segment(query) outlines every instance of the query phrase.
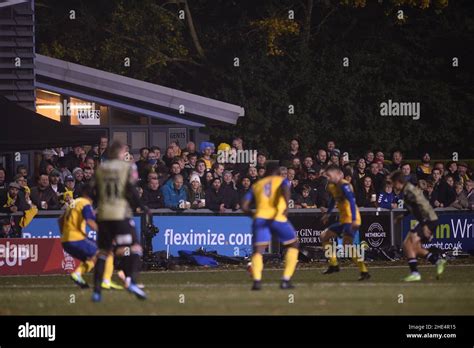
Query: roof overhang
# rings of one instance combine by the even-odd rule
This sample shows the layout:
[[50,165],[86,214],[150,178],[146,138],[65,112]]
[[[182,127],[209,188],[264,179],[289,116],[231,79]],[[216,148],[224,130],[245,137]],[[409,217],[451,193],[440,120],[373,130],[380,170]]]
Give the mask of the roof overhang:
[[[36,86],[58,92],[66,92],[73,96],[113,106],[111,98],[94,97],[94,93],[81,94],[73,88],[65,88],[56,86],[50,82],[56,80],[71,86],[75,85],[93,91],[113,96],[117,96],[162,109],[170,109],[174,111],[175,116],[165,114],[145,108],[138,108],[134,112],[142,112],[153,117],[163,118],[178,123],[191,122],[198,126],[203,126],[206,119],[211,122],[215,121],[235,125],[239,117],[244,116],[244,108],[239,106],[158,85],[92,68],[45,56],[36,54],[35,65],[35,72],[37,76],[46,78],[47,82],[37,81]],[[180,117],[179,110],[184,106],[185,114],[195,115],[203,119],[203,123],[190,121]],[[137,105],[129,105],[137,103],[122,103],[121,106],[129,110]],[[120,103],[116,102],[116,107],[120,107]]]

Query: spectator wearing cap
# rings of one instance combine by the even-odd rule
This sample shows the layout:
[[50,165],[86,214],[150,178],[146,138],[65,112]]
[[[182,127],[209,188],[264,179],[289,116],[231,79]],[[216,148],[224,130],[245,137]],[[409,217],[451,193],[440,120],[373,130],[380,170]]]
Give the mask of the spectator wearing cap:
[[327,184],[327,181],[325,177],[321,175],[322,168],[316,165],[316,168],[312,168],[308,170],[308,175],[307,179],[300,184],[301,186],[298,190],[302,196],[304,187],[310,187],[310,197],[313,203],[319,207],[322,206],[326,207],[329,201],[328,193],[325,188]]
[[459,176],[459,180],[464,186],[464,184],[472,179],[472,173],[469,172],[469,168],[466,162],[460,162],[457,167],[458,169]]
[[74,176],[70,175],[65,178],[65,181],[64,186],[65,186],[64,190],[59,197],[60,204],[62,209],[63,209],[67,208],[72,201],[74,199],[78,197],[78,192],[76,189],[75,181]]
[[78,167],[73,169],[72,174],[74,178],[75,184],[75,188],[76,190],[80,190],[84,184],[84,172],[82,168]]
[[21,191],[21,186],[15,182],[11,182],[8,186],[8,190],[4,191],[0,195],[0,212],[9,214],[11,213],[22,212],[29,209],[31,207],[27,203],[24,195]]
[[6,170],[2,167],[0,167],[0,191],[5,189],[7,188],[6,175]]
[[33,204],[37,206],[39,210],[58,210],[60,206],[59,205],[58,197],[50,185],[48,175],[44,174],[40,174],[38,180],[37,185],[31,189],[31,199]]
[[427,152],[426,152],[422,154],[421,159],[421,163],[416,167],[416,171],[415,172],[418,180],[422,179],[427,180],[430,176],[432,171],[431,158],[429,153]]
[[301,157],[299,140],[295,139],[290,140],[290,148],[288,152],[281,157],[280,161],[280,165],[289,166],[292,164],[294,158],[298,157],[299,158]]
[[151,209],[159,209],[164,207],[162,194],[160,188],[159,181],[157,178],[149,181],[147,185],[143,190],[142,199],[144,205]]
[[50,185],[54,192],[59,196],[65,191],[65,187],[63,183],[61,183],[60,178],[60,172],[57,170],[53,170],[49,175],[49,179]]
[[[223,190],[221,188],[221,180],[218,178],[214,178],[212,182],[211,187],[207,189],[206,194],[206,208],[207,208],[213,211],[222,212],[226,212],[226,201]],[[232,207],[227,207],[230,208]]]
[[189,178],[190,185],[189,194],[189,200],[191,203],[191,208],[193,209],[197,209],[204,208],[206,204],[205,195],[201,182],[199,175],[196,173],[192,173]]
[[398,171],[396,170],[401,170],[401,167],[403,159],[403,155],[401,151],[397,150],[392,153],[391,163],[388,167],[388,171],[391,172]]
[[184,185],[184,180],[182,175],[178,174],[173,177],[172,185],[164,185],[161,189],[165,208],[176,209],[183,209],[187,207],[188,202],[190,208],[190,204],[188,201],[188,196],[186,188]]

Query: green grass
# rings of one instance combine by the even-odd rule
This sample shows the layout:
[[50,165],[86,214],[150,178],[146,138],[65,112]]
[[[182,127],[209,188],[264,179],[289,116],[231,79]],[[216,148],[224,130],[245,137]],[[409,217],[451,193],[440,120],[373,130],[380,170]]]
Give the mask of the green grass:
[[[139,301],[125,291],[104,291],[103,302],[97,305],[90,301],[91,291],[78,289],[66,276],[34,276],[0,277],[0,315],[52,315],[56,314],[71,315],[157,315],[230,314],[295,315],[303,314],[314,315],[349,315],[353,314],[368,315],[372,314],[389,315],[435,315],[474,314],[474,298],[471,293],[474,286],[474,265],[449,265],[442,280],[436,281],[434,267],[420,267],[423,279],[418,283],[404,283],[400,280],[407,274],[407,267],[374,267],[370,269],[372,280],[362,283],[357,281],[358,271],[352,267],[344,267],[340,273],[324,276],[319,268],[306,268],[298,270],[294,278],[296,289],[289,291],[280,290],[277,285],[282,270],[264,270],[264,289],[258,293],[250,291],[251,280],[245,270],[211,270],[176,272],[150,272],[140,275],[149,296],[148,301]],[[179,303],[180,295],[184,295],[185,303]],[[403,303],[398,303],[399,295],[403,295]],[[76,303],[69,303],[73,294]],[[91,275],[86,277],[91,282]]]

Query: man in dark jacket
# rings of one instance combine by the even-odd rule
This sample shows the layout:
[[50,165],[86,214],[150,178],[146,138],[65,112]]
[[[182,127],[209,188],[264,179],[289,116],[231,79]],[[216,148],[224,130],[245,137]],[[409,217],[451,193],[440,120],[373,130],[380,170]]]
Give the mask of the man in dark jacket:
[[221,190],[223,191],[224,199],[224,204],[227,209],[231,209],[235,210],[240,208],[238,194],[233,181],[232,182],[233,177],[231,171],[224,171],[223,176],[223,182],[221,186]]
[[162,196],[159,185],[159,180],[157,179],[151,179],[146,188],[143,191],[142,199],[145,206],[146,205],[148,208],[153,209],[159,209],[164,207]]
[[45,174],[40,174],[38,181],[38,186],[31,188],[31,199],[33,203],[37,206],[39,210],[56,210],[60,209],[58,198],[56,193],[51,187],[49,183],[49,177]]
[[218,178],[213,178],[211,186],[206,192],[206,208],[215,211],[221,212],[225,212],[226,207],[225,206],[224,192],[221,189],[221,180]]
[[27,203],[25,199],[24,195],[21,191],[21,187],[17,182],[13,182],[8,185],[8,190],[5,190],[0,193],[0,212],[8,214],[25,211],[31,207]]

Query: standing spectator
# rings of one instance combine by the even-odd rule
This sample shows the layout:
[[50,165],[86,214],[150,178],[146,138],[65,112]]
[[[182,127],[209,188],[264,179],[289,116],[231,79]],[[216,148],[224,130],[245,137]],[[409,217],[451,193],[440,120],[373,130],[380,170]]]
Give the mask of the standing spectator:
[[82,166],[81,165],[82,159],[81,155],[83,152],[83,150],[81,146],[75,146],[72,151],[71,151],[64,157],[66,166],[71,173],[74,169],[74,168]]
[[106,160],[106,157],[108,145],[108,137],[104,136],[101,136],[99,141],[99,145],[95,147],[92,148],[87,155],[87,156],[91,157],[99,164]]
[[259,151],[257,155],[257,167],[264,167],[265,169],[266,165],[267,157],[266,153]]
[[4,168],[2,167],[0,167],[0,190],[2,190],[6,189],[7,185],[6,180],[6,172]]
[[466,162],[459,162],[457,168],[458,166],[458,170],[460,181],[463,185],[467,182],[471,180],[471,173],[469,173],[469,168]]
[[468,203],[468,209],[474,210],[474,181],[472,180],[468,180],[465,185],[466,187]]
[[[166,152],[162,159],[166,166],[169,168],[174,160],[175,154],[175,152],[174,147],[170,146],[168,146],[166,150]],[[150,159],[150,154],[149,157]]]
[[149,148],[145,147],[144,147],[139,150],[139,160],[135,163],[137,167],[137,171],[138,171],[140,177],[145,177],[144,173],[146,172],[147,165],[149,164],[148,161],[148,157],[150,152]]
[[169,148],[170,146],[173,150],[173,157],[181,156],[181,149],[177,141],[171,141],[169,144]]
[[58,159],[58,164],[60,175],[60,180],[63,184],[65,182],[65,178],[70,175],[72,175],[72,173],[67,167],[67,159],[66,157],[62,157]]
[[316,164],[323,168],[327,167],[328,157],[326,150],[322,149],[319,149],[316,156]]
[[164,207],[163,202],[162,194],[160,190],[159,180],[157,178],[150,181],[145,189],[143,189],[142,200],[144,205],[151,209],[159,209]]
[[42,153],[42,159],[39,165],[39,172],[42,173],[46,173],[48,174],[46,169],[47,165],[51,165],[54,169],[53,158],[56,154],[56,153],[54,150],[50,149],[44,149]]
[[422,156],[421,159],[421,163],[417,166],[416,171],[416,175],[418,180],[421,179],[428,179],[431,173],[432,173],[431,158],[429,153],[425,152]]
[[411,172],[411,167],[409,163],[402,163],[401,168],[401,170],[404,176],[404,180],[407,182],[409,182],[416,186],[418,181],[417,178],[417,176]]
[[327,151],[329,153],[333,153],[331,152],[335,151],[340,154],[340,150],[336,148],[336,144],[334,140],[329,140],[327,143],[327,147],[326,145]]
[[94,175],[94,169],[91,167],[84,167],[83,170],[84,177],[83,178],[83,183],[89,183],[92,179]]
[[257,174],[259,178],[261,178],[265,177],[266,173],[266,167],[262,166],[257,166]]
[[250,190],[251,186],[251,181],[249,177],[245,176],[241,179],[239,190],[238,188],[238,199],[239,205],[241,204],[242,200],[246,193]]
[[256,167],[250,166],[248,169],[247,175],[250,179],[252,184],[255,183],[258,179],[258,173]]
[[356,163],[353,176],[353,185],[356,191],[361,185],[362,180],[366,175],[366,170],[367,166],[366,162],[364,158],[359,158]]
[[188,197],[186,189],[184,185],[184,180],[182,175],[178,174],[174,176],[172,185],[165,185],[161,188],[162,192],[164,203],[165,208],[176,209],[183,209],[188,208],[192,205],[188,201]]
[[457,209],[467,209],[469,205],[468,199],[466,194],[461,183],[456,183],[454,187],[455,187],[455,191],[456,195],[455,200],[449,206]]
[[215,178],[212,172],[212,171],[206,169],[204,177],[204,186],[206,190],[212,186],[213,179]]
[[33,204],[37,206],[39,210],[57,210],[60,208],[58,198],[56,194],[50,185],[48,175],[44,174],[40,174],[38,180],[37,185],[31,189],[31,199]]
[[401,151],[397,150],[392,153],[392,156],[391,163],[388,167],[389,172],[398,171],[396,170],[401,170],[401,168],[403,157]]
[[435,162],[433,166],[433,169],[436,169],[440,171],[441,175],[441,177],[444,177],[447,173],[445,171],[445,167],[443,162],[438,162],[440,161],[436,162]]
[[377,207],[377,197],[375,189],[373,185],[372,179],[370,176],[366,176],[363,180],[362,185],[358,190],[356,196],[356,202],[359,207]]
[[296,200],[295,203],[295,207],[300,208],[317,208],[317,207],[311,195],[312,188],[311,187],[307,185],[303,185],[302,192]]
[[305,173],[305,177],[307,176],[309,168],[310,169],[314,169],[314,163],[313,159],[311,155],[308,155],[304,157],[303,164],[303,170]]
[[221,163],[215,162],[212,166],[212,168],[213,176],[222,180],[223,178],[224,169],[225,169],[223,164]]
[[380,171],[380,163],[378,159],[375,159],[370,165],[368,175],[372,178],[372,182],[376,193],[380,193],[382,190],[384,184],[385,178],[385,177]]
[[224,203],[226,208],[235,210],[240,208],[240,203],[238,195],[237,190],[233,181],[233,177],[231,171],[225,171],[223,174],[223,181],[221,187],[221,189],[224,195]]
[[[431,179],[432,183],[433,181],[433,186],[434,194],[437,198],[434,202],[435,207],[444,207],[443,201],[444,202],[445,201],[446,187],[446,183],[442,180],[441,173],[438,169],[434,169],[432,170]],[[420,178],[419,181],[421,181]]]
[[340,166],[340,152],[337,150],[333,150],[333,151],[328,153],[330,154],[329,160],[329,164],[334,164],[332,165]]
[[375,153],[371,150],[367,150],[364,156],[364,158],[366,162],[366,165],[368,168],[373,161],[375,157],[374,154]]
[[297,176],[300,178],[305,176],[305,172],[304,172],[302,167],[300,158],[299,157],[295,157],[292,161],[291,166],[295,171]]
[[185,163],[184,172],[186,172],[187,177],[190,177],[192,173],[196,170],[197,161],[198,155],[197,157],[197,153],[193,152],[195,153],[189,153],[187,156],[187,162]]
[[395,200],[395,195],[393,191],[393,187],[391,183],[386,181],[384,184],[384,187],[382,191],[378,196],[378,207],[386,209],[390,209],[397,208],[397,204]]
[[209,143],[205,143],[203,153],[202,151],[202,155],[201,160],[203,160],[206,166],[206,169],[211,169],[214,162],[214,160],[212,157],[214,150],[213,144]]
[[197,150],[196,148],[196,144],[194,142],[190,141],[186,144],[186,146],[185,150],[190,154],[188,155],[195,155],[196,159],[198,156]]
[[223,191],[221,189],[221,182],[219,178],[214,178],[212,182],[211,186],[206,192],[206,207],[211,210],[221,212],[225,212],[226,208],[225,203],[225,199]]
[[22,212],[27,210],[31,207],[27,203],[24,196],[21,192],[21,186],[15,182],[11,182],[8,186],[8,190],[3,190],[5,191],[0,192],[0,212],[3,213],[9,214],[18,212]]
[[301,157],[299,140],[295,139],[290,140],[290,148],[289,152],[284,155],[281,159],[280,161],[280,165],[284,165],[286,166],[290,165],[291,162],[292,164],[293,159],[297,157],[299,158]]
[[428,180],[427,182],[426,180],[426,190],[423,191],[425,197],[429,202],[431,206],[435,208],[440,206],[438,195],[438,192],[434,190],[434,183],[432,180]]
[[50,185],[53,190],[56,194],[58,196],[65,191],[65,186],[61,183],[60,178],[60,172],[57,170],[53,170],[49,175],[49,179]]
[[441,198],[444,207],[449,207],[456,199],[457,195],[455,187],[454,178],[450,175],[449,175],[445,177],[445,181],[442,194],[440,198]]
[[202,187],[201,181],[199,177],[196,173],[193,173],[190,177],[190,181],[189,200],[191,203],[191,208],[193,209],[197,209],[204,208],[206,204],[205,195],[205,193]]
[[96,166],[96,162],[95,162],[94,158],[87,156],[84,161],[83,164],[83,170],[86,167],[88,167],[94,170]]
[[460,181],[460,177],[457,168],[457,162],[453,161],[451,161],[447,163],[446,168],[446,174],[448,174],[452,175],[456,183]]
[[62,209],[66,209],[73,200],[79,196],[78,191],[76,188],[75,181],[74,177],[71,175],[65,178],[64,190],[59,197],[59,201],[61,208]]

